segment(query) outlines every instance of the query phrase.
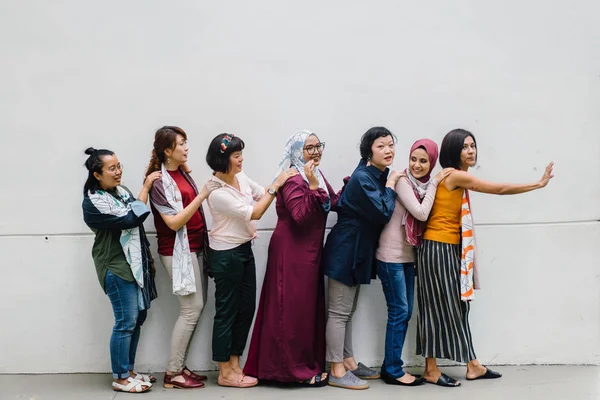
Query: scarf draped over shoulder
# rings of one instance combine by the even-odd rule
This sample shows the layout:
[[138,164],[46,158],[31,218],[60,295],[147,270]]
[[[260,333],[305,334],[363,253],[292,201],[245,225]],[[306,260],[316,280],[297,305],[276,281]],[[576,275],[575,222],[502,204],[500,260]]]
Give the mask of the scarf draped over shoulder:
[[[182,296],[191,294],[196,292],[196,285],[192,261],[192,256],[189,245],[186,225],[185,225],[175,232],[175,239],[173,251],[172,278],[172,290],[174,294]],[[150,201],[159,213],[167,215],[176,215],[184,209],[181,193],[175,181],[168,172],[163,164],[161,164],[162,177],[154,181],[150,194]],[[179,170],[193,188],[196,195],[199,193],[196,185],[192,178],[181,166]],[[205,228],[204,233],[204,249],[203,253],[205,269],[208,271],[207,255],[208,243],[207,233]],[[205,220],[202,206],[198,208],[204,222]]]
[[150,308],[151,301],[158,297],[153,276],[153,260],[149,249],[149,245],[142,222],[150,212],[144,203],[136,199],[127,188],[118,185],[112,193],[104,190],[98,190],[94,193],[88,192],[84,199],[83,205],[84,219],[87,225],[94,229],[103,229],[110,230],[121,229],[120,243],[135,280],[138,286],[138,307],[140,311]]

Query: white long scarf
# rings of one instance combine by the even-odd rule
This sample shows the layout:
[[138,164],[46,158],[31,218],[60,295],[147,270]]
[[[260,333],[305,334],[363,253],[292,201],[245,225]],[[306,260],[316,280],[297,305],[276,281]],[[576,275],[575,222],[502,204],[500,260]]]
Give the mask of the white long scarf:
[[[172,289],[174,294],[181,296],[192,294],[196,292],[196,285],[192,260],[192,256],[190,251],[186,225],[185,225],[175,232],[175,240],[172,261]],[[161,181],[155,184],[162,184],[164,188],[164,193],[169,206],[158,204],[151,199],[152,203],[159,213],[167,215],[175,215],[184,210],[181,193],[176,183],[168,172],[163,163],[161,166]]]

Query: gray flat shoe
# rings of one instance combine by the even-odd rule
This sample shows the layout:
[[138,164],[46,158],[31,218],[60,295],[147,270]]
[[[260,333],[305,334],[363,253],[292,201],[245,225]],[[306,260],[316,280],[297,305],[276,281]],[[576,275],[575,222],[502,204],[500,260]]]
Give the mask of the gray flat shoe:
[[364,365],[363,363],[359,362],[358,365],[357,369],[351,371],[356,377],[367,380],[378,379],[380,378],[380,374],[377,371],[370,368]]
[[346,371],[346,374],[340,378],[336,378],[331,374],[329,374],[329,378],[328,385],[336,387],[349,389],[354,390],[362,390],[370,388],[367,382],[357,377],[350,371]]

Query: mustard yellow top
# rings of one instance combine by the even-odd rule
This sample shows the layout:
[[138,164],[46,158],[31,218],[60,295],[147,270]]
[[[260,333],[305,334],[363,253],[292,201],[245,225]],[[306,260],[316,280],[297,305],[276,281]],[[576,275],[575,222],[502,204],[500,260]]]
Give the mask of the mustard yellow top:
[[436,192],[434,203],[432,207],[423,239],[452,244],[460,244],[461,215],[462,199],[464,188],[458,188],[452,191],[448,190],[443,181],[441,181]]

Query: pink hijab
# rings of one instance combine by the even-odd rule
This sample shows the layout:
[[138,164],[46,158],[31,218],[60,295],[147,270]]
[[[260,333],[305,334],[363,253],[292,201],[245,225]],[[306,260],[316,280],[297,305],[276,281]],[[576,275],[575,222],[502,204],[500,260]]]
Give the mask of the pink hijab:
[[429,180],[432,172],[437,162],[438,156],[438,147],[436,143],[429,139],[421,139],[416,141],[410,149],[409,158],[416,149],[420,147],[423,147],[428,155],[430,164],[430,169],[428,173],[424,176],[417,179],[423,183],[427,183]]
[[[427,174],[420,178],[414,178],[410,172],[409,167],[405,171],[408,179],[412,186],[416,198],[421,202],[425,195],[433,169],[434,169],[438,158],[438,147],[436,143],[429,139],[420,139],[414,143],[410,150],[409,157],[418,148],[424,148],[429,157],[430,168]],[[404,217],[404,222],[407,240],[412,246],[419,246],[423,240],[423,236],[426,226],[426,222],[420,221],[414,218],[407,210]]]

